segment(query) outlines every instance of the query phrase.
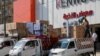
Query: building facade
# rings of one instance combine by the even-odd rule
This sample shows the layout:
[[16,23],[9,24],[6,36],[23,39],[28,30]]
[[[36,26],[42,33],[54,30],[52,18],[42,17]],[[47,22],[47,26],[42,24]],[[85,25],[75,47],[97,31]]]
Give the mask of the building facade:
[[[53,1],[49,1],[49,18],[48,16],[50,24],[54,25],[54,28],[59,28],[63,27],[63,23],[65,22],[69,22],[67,21],[72,22],[73,22],[78,20],[84,16],[88,16],[86,17],[89,22],[90,26],[92,31],[96,31],[98,35],[99,38],[100,32],[100,6],[99,8],[100,4],[100,0],[51,0]],[[98,40],[100,41],[100,37]]]
[[[83,17],[84,16],[88,16],[86,17],[89,22],[89,24],[91,28],[92,31],[96,31],[98,35],[99,38],[100,32],[100,6],[99,8],[100,4],[100,0],[47,0],[49,1],[45,0],[38,0],[40,4],[39,3],[37,7],[40,8],[41,8],[41,10],[38,9],[39,13],[38,16],[39,14],[39,19],[43,20],[41,19],[47,20],[48,20],[50,24],[54,26],[54,28],[62,28],[64,23],[65,22],[69,22],[67,21],[72,22],[73,22],[77,21]],[[47,16],[47,18],[45,19],[43,18],[45,17]],[[42,9],[43,8],[45,7],[47,9]],[[100,37],[99,40],[100,42]]]
[[95,24],[100,24],[100,19],[99,21],[100,16],[99,11],[100,13],[100,7],[99,9],[100,3],[100,1],[98,0],[89,0],[91,1],[83,0],[56,0],[51,3],[51,0],[49,3],[49,17],[50,15],[49,19],[51,20],[49,20],[51,24],[53,24],[55,28],[63,27],[63,23],[67,21],[66,19],[69,19],[69,21],[76,20],[80,18],[81,18],[81,17],[86,15],[88,20],[90,24],[90,25]]

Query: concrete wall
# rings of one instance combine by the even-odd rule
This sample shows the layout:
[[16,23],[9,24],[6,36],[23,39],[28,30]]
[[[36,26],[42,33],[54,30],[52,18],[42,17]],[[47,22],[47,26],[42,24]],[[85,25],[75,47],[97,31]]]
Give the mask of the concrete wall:
[[48,0],[36,0],[36,16],[38,20],[48,20]]

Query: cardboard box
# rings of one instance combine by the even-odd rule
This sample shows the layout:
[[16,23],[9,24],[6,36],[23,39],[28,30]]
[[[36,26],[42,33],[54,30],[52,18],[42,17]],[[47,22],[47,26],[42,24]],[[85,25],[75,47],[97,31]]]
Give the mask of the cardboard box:
[[67,29],[65,28],[61,28],[61,34],[67,34]]
[[7,31],[9,36],[10,35],[11,37],[11,34],[14,35],[12,34],[16,33],[20,36],[26,36],[27,35],[26,24],[24,23],[7,23],[6,25],[7,29],[6,27],[6,33]]
[[[48,34],[48,23],[49,25],[48,21],[41,20],[39,21],[38,19],[36,23],[34,23],[34,33],[37,35],[41,35],[39,34],[47,36]],[[37,31],[39,32],[36,32]]]
[[53,31],[53,25],[48,25],[48,32]]
[[74,29],[73,34],[74,37],[77,38],[83,38],[84,36],[84,28],[81,26],[74,26],[73,29]]
[[[70,25],[69,30],[69,37],[74,38],[83,38],[84,32],[84,28],[81,26],[77,26],[71,27]],[[67,28],[61,28],[61,36],[65,35],[64,36],[66,35],[67,37]]]
[[48,26],[49,22],[44,20],[40,20],[40,23],[43,24],[47,24]]
[[58,28],[54,29],[54,30],[57,36],[60,36],[61,34],[61,28]]

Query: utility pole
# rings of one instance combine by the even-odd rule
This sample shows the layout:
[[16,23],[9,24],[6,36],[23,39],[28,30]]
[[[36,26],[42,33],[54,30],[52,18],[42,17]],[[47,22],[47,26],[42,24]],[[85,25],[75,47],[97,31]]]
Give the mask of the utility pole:
[[7,37],[6,29],[7,27],[6,26],[7,18],[9,18],[9,14],[8,10],[9,12],[8,6],[14,2],[14,0],[2,0],[3,5],[2,8],[2,18],[4,26],[4,37]]
[[6,0],[4,0],[3,3],[4,3],[3,10],[4,10],[3,13],[3,17],[4,29],[4,37],[7,37],[6,30]]
[[65,27],[67,32],[66,33],[66,37],[69,38],[69,20],[65,20],[67,21],[63,23],[64,29]]

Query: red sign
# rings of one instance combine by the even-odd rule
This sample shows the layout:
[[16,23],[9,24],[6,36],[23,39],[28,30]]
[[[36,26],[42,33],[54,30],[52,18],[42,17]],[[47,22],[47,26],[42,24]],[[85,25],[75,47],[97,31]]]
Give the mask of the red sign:
[[83,16],[89,16],[93,15],[93,10],[89,10],[91,11],[82,11],[78,13],[74,12],[66,14],[63,15],[63,18],[66,19],[70,19],[77,18]]

